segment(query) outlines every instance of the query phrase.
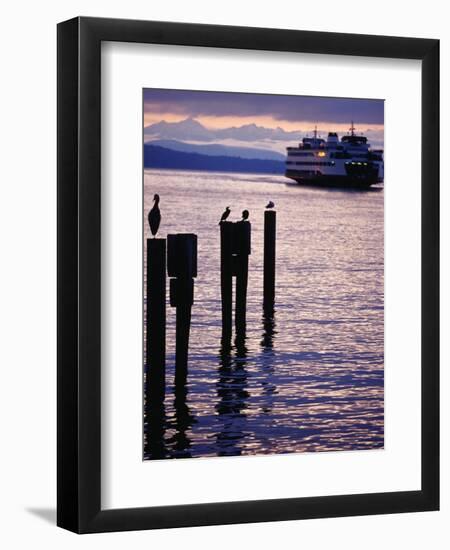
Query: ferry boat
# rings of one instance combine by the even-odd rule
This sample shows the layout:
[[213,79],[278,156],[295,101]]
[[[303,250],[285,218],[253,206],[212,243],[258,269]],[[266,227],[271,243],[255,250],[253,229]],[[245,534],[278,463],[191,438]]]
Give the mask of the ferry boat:
[[298,147],[287,147],[287,155],[285,176],[300,184],[339,187],[366,188],[384,181],[384,172],[383,149],[372,149],[366,136],[356,134],[353,120],[348,134],[339,139],[337,133],[329,132],[327,140],[317,137],[317,127],[315,128],[313,137],[304,137]]

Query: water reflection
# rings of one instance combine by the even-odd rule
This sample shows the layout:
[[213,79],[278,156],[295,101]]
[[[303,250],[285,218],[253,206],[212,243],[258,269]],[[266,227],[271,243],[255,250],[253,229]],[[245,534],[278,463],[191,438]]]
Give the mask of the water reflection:
[[236,337],[233,358],[231,346],[226,342],[219,351],[219,363],[217,389],[218,402],[215,408],[218,415],[219,428],[216,439],[219,456],[233,456],[240,455],[242,451],[240,443],[246,436],[245,427],[247,400],[250,396],[247,390],[247,382],[246,359],[248,351],[245,344],[245,336]]
[[263,331],[261,343],[261,347],[263,348],[263,351],[268,351],[273,349],[274,345],[274,339],[276,334],[275,327],[275,312],[273,309],[270,311],[264,310],[262,318]]
[[173,391],[173,416],[167,415],[166,407],[162,399],[153,398],[144,400],[145,410],[144,435],[144,458],[158,459],[171,458],[191,458],[191,440],[188,434],[196,421],[188,405],[188,390],[185,377],[179,377]]
[[[185,392],[177,395],[174,369],[176,325],[174,316],[169,316],[167,326],[167,359],[165,412],[152,412],[148,428],[150,455],[145,458],[167,458],[180,456],[203,457],[238,454],[245,455],[383,448],[384,439],[384,339],[383,192],[363,193],[322,190],[283,185],[284,179],[270,176],[160,171],[145,171],[145,211],[153,206],[146,200],[162,188],[169,199],[165,204],[161,237],[174,232],[196,232],[199,240],[199,260],[189,348],[189,370]],[[220,245],[217,223],[217,208],[227,205],[230,197],[234,197],[234,212],[247,207],[252,214],[252,251],[249,261],[246,326],[244,337],[221,342]],[[277,258],[275,311],[262,311],[264,222],[263,207],[269,196],[277,205]],[[148,236],[148,224],[145,218],[144,235]]]
[[148,458],[157,459],[163,459],[168,457],[165,439],[166,416],[165,407],[163,402],[155,401],[146,408],[146,421],[144,425],[144,456]]
[[274,309],[268,310],[265,308],[263,312],[262,321],[263,330],[260,344],[263,352],[268,359],[268,360],[263,361],[263,373],[261,382],[262,388],[262,394],[264,397],[264,404],[262,408],[263,412],[268,414],[272,412],[274,401],[274,397],[277,392],[277,388],[273,381],[275,379],[274,374],[274,357],[275,353],[274,348],[274,341],[276,337],[276,332],[275,313]]
[[174,430],[174,435],[168,439],[168,444],[172,450],[172,456],[178,458],[190,458],[191,454],[190,450],[191,446],[191,441],[188,435],[188,433],[192,426],[196,421],[194,416],[191,414],[190,409],[187,403],[187,399],[188,391],[186,385],[182,384],[176,384],[175,391],[174,408],[175,414],[173,426]]

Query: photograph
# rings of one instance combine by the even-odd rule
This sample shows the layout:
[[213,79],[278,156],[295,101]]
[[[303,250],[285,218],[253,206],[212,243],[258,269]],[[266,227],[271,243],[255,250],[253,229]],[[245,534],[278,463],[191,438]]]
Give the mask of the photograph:
[[384,449],[384,99],[317,97],[147,88],[143,90],[143,288],[144,348],[143,459],[150,460],[343,451],[378,451]]

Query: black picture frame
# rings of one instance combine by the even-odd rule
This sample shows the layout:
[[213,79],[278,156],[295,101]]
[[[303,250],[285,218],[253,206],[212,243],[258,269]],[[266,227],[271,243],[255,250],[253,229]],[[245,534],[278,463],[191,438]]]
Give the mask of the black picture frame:
[[[57,525],[78,533],[84,533],[238,523],[437,510],[439,506],[439,40],[302,31],[78,17],[58,24],[58,323],[58,394]],[[422,60],[422,178],[421,357],[421,490],[413,491],[215,503],[101,510],[101,425],[100,406],[101,384],[100,354],[101,316],[100,206],[101,46],[102,41],[109,41],[295,52]]]

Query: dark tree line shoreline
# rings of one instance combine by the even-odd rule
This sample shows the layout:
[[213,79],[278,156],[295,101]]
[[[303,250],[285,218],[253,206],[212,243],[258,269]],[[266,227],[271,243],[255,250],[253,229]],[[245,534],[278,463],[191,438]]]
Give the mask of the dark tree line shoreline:
[[283,161],[263,159],[248,159],[239,157],[221,156],[204,155],[197,153],[190,153],[172,150],[162,147],[149,144],[144,144],[144,167],[148,168],[209,171],[232,172],[264,173],[269,174],[284,174],[285,169],[285,165]]

